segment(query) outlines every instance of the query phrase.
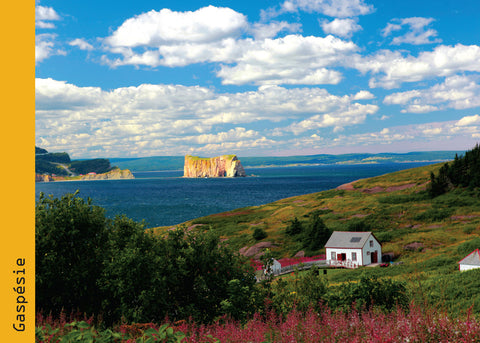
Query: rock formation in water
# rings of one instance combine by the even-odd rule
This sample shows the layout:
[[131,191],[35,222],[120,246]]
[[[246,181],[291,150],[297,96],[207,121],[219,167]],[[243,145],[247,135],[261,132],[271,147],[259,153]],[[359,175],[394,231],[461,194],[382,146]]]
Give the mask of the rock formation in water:
[[226,155],[210,158],[201,158],[200,157],[185,155],[184,173],[184,177],[196,178],[209,177],[242,177],[246,176],[245,171],[240,161],[235,155]]

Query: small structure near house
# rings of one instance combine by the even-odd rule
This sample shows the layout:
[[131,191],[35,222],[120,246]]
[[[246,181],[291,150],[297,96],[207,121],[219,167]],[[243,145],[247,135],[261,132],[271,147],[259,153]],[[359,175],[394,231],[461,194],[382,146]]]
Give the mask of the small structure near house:
[[459,269],[460,271],[464,271],[473,269],[480,268],[480,250],[476,249],[460,261],[458,262],[459,264]]
[[272,258],[271,261],[270,270],[265,269],[265,266],[262,265],[263,274],[266,275],[275,275],[280,273],[282,267],[280,262],[277,260]]
[[382,262],[382,256],[381,245],[372,232],[354,232],[334,231],[325,245],[326,251],[326,256],[327,264],[331,266],[336,266],[350,268],[356,268],[359,266],[365,266],[371,264]]

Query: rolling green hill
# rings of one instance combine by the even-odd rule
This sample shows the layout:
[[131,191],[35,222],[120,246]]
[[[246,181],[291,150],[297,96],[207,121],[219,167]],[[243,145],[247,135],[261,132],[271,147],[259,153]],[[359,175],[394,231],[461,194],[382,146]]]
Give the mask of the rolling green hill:
[[[443,164],[436,164],[357,181],[336,189],[284,199],[260,206],[242,208],[228,212],[206,216],[182,224],[186,226],[214,230],[236,248],[251,247],[260,242],[269,242],[273,245],[271,249],[276,257],[290,257],[303,250],[302,246],[285,232],[287,228],[295,218],[305,225],[314,214],[318,214],[330,230],[373,231],[383,246],[383,251],[392,253],[396,259],[424,261],[444,253],[455,263],[466,252],[459,248],[462,244],[478,240],[480,243],[480,189],[456,188],[447,193],[434,198],[430,197],[427,191],[431,173],[437,173]],[[260,227],[266,233],[266,237],[257,241],[253,236],[253,232]],[[169,226],[153,229],[159,233],[168,230]],[[324,252],[320,249],[309,253],[314,254]]]

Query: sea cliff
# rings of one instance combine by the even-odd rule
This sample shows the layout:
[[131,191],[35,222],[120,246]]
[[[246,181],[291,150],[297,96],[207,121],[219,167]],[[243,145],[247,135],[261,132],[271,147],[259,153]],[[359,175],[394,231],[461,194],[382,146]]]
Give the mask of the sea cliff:
[[55,176],[36,174],[35,177],[35,181],[38,182],[64,181],[73,181],[96,180],[105,180],[128,179],[133,179],[135,178],[131,171],[127,169],[122,170],[117,168],[112,170],[105,173],[90,173],[85,175],[71,176]]
[[226,155],[210,158],[200,158],[195,156],[185,155],[184,172],[184,177],[196,178],[207,177],[242,177],[246,176],[245,170],[236,156],[237,155]]

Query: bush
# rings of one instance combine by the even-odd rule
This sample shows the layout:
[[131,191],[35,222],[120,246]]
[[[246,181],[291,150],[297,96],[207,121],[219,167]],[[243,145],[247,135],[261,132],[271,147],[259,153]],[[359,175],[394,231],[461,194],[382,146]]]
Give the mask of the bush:
[[351,310],[353,303],[357,311],[364,309],[368,310],[373,307],[386,311],[391,311],[399,307],[403,309],[407,309],[410,302],[410,297],[407,291],[405,282],[397,281],[390,279],[379,279],[373,276],[370,277],[362,276],[359,282],[350,282],[337,287],[337,291],[330,294],[329,303],[332,308],[340,308],[347,312]]
[[108,232],[104,209],[93,205],[90,198],[86,201],[75,194],[66,194],[60,199],[46,196],[41,194],[36,204],[35,213],[36,301],[37,308],[48,312],[59,313],[63,308],[68,311],[78,309],[82,312],[91,313],[100,313],[99,305],[103,299],[98,289],[97,281],[101,275],[104,256],[107,250]]
[[92,205],[89,198],[86,202],[75,194],[70,194],[58,199],[41,195],[36,207],[36,306],[46,312],[59,313],[63,310],[78,310],[82,313],[102,315],[105,322],[109,325],[123,318],[128,321],[144,322],[153,321],[161,322],[167,315],[174,319],[185,319],[191,317],[198,321],[207,322],[222,314],[220,303],[229,297],[229,282],[234,279],[240,280],[241,286],[251,287],[255,283],[253,270],[244,259],[227,246],[212,232],[191,231],[181,228],[169,232],[165,239],[144,231],[144,225],[122,216],[109,221],[102,208]]
[[268,236],[265,230],[261,228],[257,227],[258,228],[255,228],[253,233],[252,235],[255,240],[261,240],[267,237]]

